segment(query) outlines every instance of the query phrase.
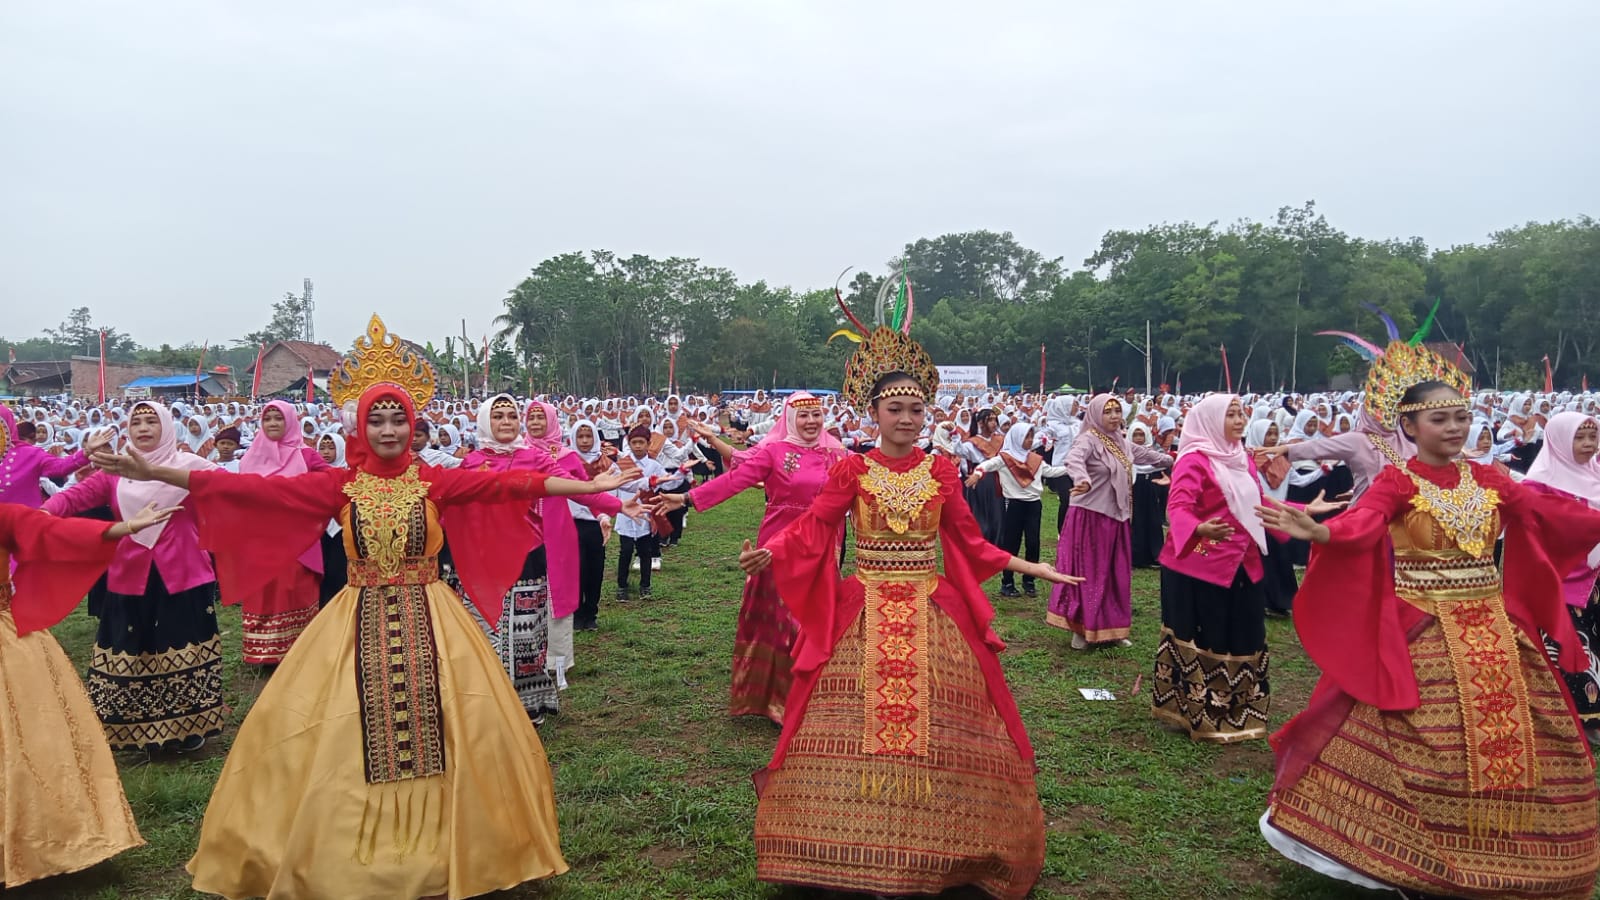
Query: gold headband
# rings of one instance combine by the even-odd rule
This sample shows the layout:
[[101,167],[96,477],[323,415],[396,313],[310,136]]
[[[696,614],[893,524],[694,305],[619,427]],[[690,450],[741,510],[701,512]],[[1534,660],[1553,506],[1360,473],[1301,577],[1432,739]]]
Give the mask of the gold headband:
[[925,394],[919,385],[901,382],[887,388],[872,397],[873,401],[898,397],[905,397],[925,400]]
[[1470,409],[1470,403],[1467,399],[1463,398],[1445,399],[1407,404],[1401,404],[1396,407],[1396,412],[1403,414],[1438,409]]
[[404,410],[404,406],[397,400],[386,398],[375,401],[370,409],[373,411],[384,410]]
[[505,408],[516,409],[517,404],[514,400],[504,397],[495,399],[491,406],[491,410],[496,409]]
[[811,398],[805,398],[790,400],[788,405],[794,409],[815,408],[819,408],[823,405],[820,399],[813,397]]

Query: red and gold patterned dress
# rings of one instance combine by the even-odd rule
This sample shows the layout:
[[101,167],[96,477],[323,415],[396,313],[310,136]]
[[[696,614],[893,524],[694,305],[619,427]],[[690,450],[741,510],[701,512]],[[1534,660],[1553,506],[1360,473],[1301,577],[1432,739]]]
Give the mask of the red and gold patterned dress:
[[[772,763],[755,776],[760,797],[755,825],[758,877],[767,881],[873,893],[932,893],[971,884],[998,898],[1024,898],[1040,875],[1044,854],[1043,812],[1036,793],[1034,756],[996,656],[1005,646],[990,628],[994,613],[979,585],[1010,561],[1010,555],[983,541],[951,462],[919,452],[892,459],[875,450],[837,463],[810,510],[769,544],[778,591],[799,625],[788,714]],[[848,511],[855,517],[857,573],[841,581],[835,568],[832,537]],[[947,574],[936,571],[940,544]]]
[[[1314,555],[1296,605],[1296,625],[1307,652],[1324,672],[1307,709],[1272,737],[1279,771],[1263,830],[1269,841],[1292,859],[1347,881],[1455,897],[1591,897],[1600,863],[1600,818],[1593,762],[1571,702],[1545,655],[1541,631],[1580,651],[1564,607],[1559,577],[1600,540],[1600,513],[1570,507],[1521,487],[1491,468],[1462,463],[1438,468],[1416,460],[1383,470],[1358,505],[1327,524],[1333,538]],[[1491,555],[1503,522],[1506,528],[1504,579]]]

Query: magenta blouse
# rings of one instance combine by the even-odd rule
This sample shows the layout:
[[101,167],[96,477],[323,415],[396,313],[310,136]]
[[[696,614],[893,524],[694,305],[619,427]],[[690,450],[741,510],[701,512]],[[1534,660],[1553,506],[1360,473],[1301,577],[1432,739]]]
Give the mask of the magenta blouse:
[[[149,548],[127,537],[120,540],[107,573],[109,592],[140,597],[145,594],[152,565],[157,570],[167,591],[172,594],[187,591],[216,580],[210,557],[200,546],[190,499],[186,496],[179,509],[168,521],[154,547]],[[65,517],[108,505],[119,522],[123,517],[117,498],[118,476],[97,471],[87,479],[55,495],[42,505],[44,510],[56,516]]]
[[826,447],[806,448],[781,440],[764,441],[747,451],[742,451],[737,465],[726,473],[689,491],[695,510],[707,510],[764,481],[767,500],[766,513],[758,532],[757,545],[764,545],[807,511],[821,490],[833,465],[849,455],[848,451]]
[[64,457],[56,457],[33,445],[15,443],[0,461],[0,502],[17,504],[36,509],[41,507],[43,500],[40,484],[40,478],[63,478],[89,465],[88,459],[82,450]]
[[[1228,588],[1241,565],[1252,582],[1259,582],[1264,573],[1262,554],[1243,525],[1232,513],[1220,485],[1213,474],[1209,459],[1202,453],[1192,453],[1178,459],[1172,470],[1167,509],[1169,532],[1158,561],[1161,566],[1211,584]],[[1197,525],[1219,518],[1233,527],[1233,534],[1222,542],[1201,538],[1194,533]],[[1268,529],[1268,540],[1287,541],[1288,535]],[[1256,475],[1254,460],[1249,462],[1252,475]]]

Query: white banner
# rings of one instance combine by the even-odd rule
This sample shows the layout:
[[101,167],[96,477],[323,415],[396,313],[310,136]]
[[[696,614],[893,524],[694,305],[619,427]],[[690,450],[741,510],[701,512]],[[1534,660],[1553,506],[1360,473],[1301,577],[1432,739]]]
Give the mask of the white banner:
[[942,395],[953,395],[959,393],[972,393],[981,392],[987,389],[988,381],[987,366],[937,366],[941,383],[938,393]]

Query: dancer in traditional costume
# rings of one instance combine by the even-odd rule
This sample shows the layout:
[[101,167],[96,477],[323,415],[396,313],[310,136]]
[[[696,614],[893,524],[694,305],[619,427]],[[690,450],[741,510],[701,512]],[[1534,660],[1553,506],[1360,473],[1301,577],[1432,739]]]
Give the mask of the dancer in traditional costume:
[[[373,317],[366,336],[329,378],[336,403],[359,395],[356,431],[348,442],[352,468],[273,479],[153,466],[139,456],[95,456],[95,463],[127,475],[187,486],[229,591],[260,590],[321,534],[330,515],[340,516],[349,554],[349,585],[302,634],[243,722],[212,796],[190,868],[196,890],[236,898],[387,900],[470,897],[563,872],[551,775],[541,743],[498,659],[459,599],[439,581],[440,513],[465,504],[486,504],[509,533],[536,497],[579,494],[618,487],[622,475],[582,483],[526,471],[484,472],[419,466],[409,449],[414,397],[426,403],[433,391],[433,372]],[[465,584],[478,596],[503,598],[524,564],[492,531],[456,536],[455,558]],[[497,621],[499,602],[479,612]]]
[[[277,666],[319,610],[320,584],[324,570],[320,541],[303,552],[294,564],[248,602],[242,610],[243,659],[248,665]],[[300,417],[291,404],[275,399],[263,407],[256,436],[240,462],[237,472],[265,477],[292,477],[308,472],[330,468],[319,452],[306,444],[301,434]],[[224,597],[224,604],[238,603],[237,598]]]
[[[821,401],[804,391],[786,397],[782,414],[772,430],[732,470],[683,494],[663,494],[656,508],[668,511],[685,506],[706,511],[752,487],[763,484],[767,500],[766,513],[757,535],[757,546],[764,546],[808,510],[827,479],[829,470],[849,453],[825,430]],[[732,716],[763,715],[781,726],[792,681],[792,652],[798,631],[795,621],[780,600],[772,572],[767,569],[746,580],[735,634],[729,711]],[[842,540],[842,530],[831,537],[829,546],[837,550]]]
[[[102,470],[51,497],[43,509],[62,517],[110,506],[114,517],[126,521],[150,504],[183,508],[168,520],[121,540],[107,574],[107,594],[95,604],[99,622],[86,683],[113,750],[196,750],[224,728],[222,657],[216,611],[217,583],[210,556],[200,547],[193,505],[185,490],[165,484],[134,482]],[[187,472],[213,470],[217,466],[197,455],[179,451],[177,431],[168,407],[153,401],[140,401],[130,410],[128,444],[154,464]]]
[[[1523,488],[1490,468],[1456,461],[1471,423],[1465,376],[1427,348],[1394,341],[1369,373],[1365,403],[1374,419],[1400,425],[1416,447],[1416,457],[1381,471],[1356,506],[1325,525],[1278,505],[1260,510],[1265,523],[1319,544],[1298,596],[1295,621],[1302,644],[1323,674],[1307,708],[1272,738],[1279,766],[1270,804],[1260,824],[1268,841],[1290,859],[1336,878],[1368,887],[1463,898],[1537,897],[1590,898],[1600,864],[1600,817],[1593,762],[1570,700],[1546,657],[1540,631],[1555,638],[1566,671],[1582,670],[1585,656],[1562,599],[1561,576],[1575,568],[1600,540],[1600,513]],[[1504,578],[1494,564],[1492,549],[1503,522],[1506,530]]]
[[1131,646],[1132,598],[1131,516],[1135,465],[1147,465],[1162,471],[1172,468],[1173,458],[1153,448],[1131,444],[1123,430],[1123,402],[1111,394],[1101,394],[1090,400],[1082,428],[1066,456],[1065,466],[1073,481],[1071,504],[1058,539],[1056,570],[1083,575],[1083,584],[1065,583],[1053,590],[1048,606],[1046,623],[1073,632],[1071,647],[1083,651],[1098,643]]
[[[577,534],[566,500],[533,500],[527,515],[516,521],[513,532],[497,535],[500,542],[523,559],[519,577],[498,603],[477,603],[452,573],[445,582],[461,593],[470,613],[487,634],[515,687],[527,715],[539,724],[545,716],[559,712],[559,688],[573,655],[572,618],[579,601]],[[520,406],[510,394],[499,394],[479,406],[476,431],[479,448],[468,454],[461,467],[470,471],[530,471],[587,481],[589,476],[573,452],[561,445],[554,407],[535,401],[528,408],[526,436]],[[467,505],[446,515],[444,525],[452,531],[471,534],[492,526],[493,511]],[[601,493],[575,497],[595,512],[616,516],[624,506],[614,495]],[[494,607],[499,613],[496,626],[477,611],[481,607]]]
[[[1560,412],[1551,417],[1545,427],[1545,445],[1521,483],[1526,488],[1560,497],[1582,510],[1600,505],[1600,466],[1594,461],[1600,442],[1600,421],[1581,412]],[[1600,546],[1570,571],[1564,573],[1562,592],[1586,664],[1582,672],[1563,674],[1581,720],[1593,739],[1600,728],[1600,590],[1597,586],[1597,576],[1600,572]],[[1561,647],[1551,635],[1544,637],[1552,660],[1559,660]]]
[[[1182,449],[1173,471],[1168,506],[1171,527],[1160,557],[1162,628],[1155,659],[1151,709],[1157,718],[1185,730],[1193,740],[1225,743],[1266,737],[1270,690],[1263,584],[1264,561],[1270,540],[1255,511],[1264,501],[1253,458],[1243,446],[1246,418],[1238,396],[1215,393],[1196,404],[1186,417]],[[1319,494],[1308,507],[1316,515],[1343,507],[1325,502]]]
[[[1040,875],[1044,856],[1043,817],[1035,786],[1033,753],[996,655],[1004,646],[990,627],[994,615],[980,582],[1005,568],[1057,583],[1072,580],[1047,565],[1026,563],[983,540],[962,495],[962,481],[953,464],[915,448],[925,424],[924,402],[937,391],[938,374],[927,354],[903,332],[881,326],[862,342],[847,368],[845,395],[858,408],[869,409],[881,428],[879,447],[836,464],[810,509],[763,548],[742,552],[740,565],[750,574],[771,563],[778,591],[799,625],[792,690],[781,736],[770,765],[756,774],[758,801],[755,830],[758,878],[767,881],[882,894],[931,893],[971,884],[1002,900],[1024,898]],[[833,540],[847,512],[854,520],[857,571],[841,582]],[[945,573],[935,565],[942,546]]]
[[50,876],[82,870],[144,843],[125,797],[116,765],[93,707],[69,659],[46,629],[68,615],[114,558],[119,540],[163,522],[178,510],[147,506],[117,524],[83,519],[62,520],[16,504],[0,503],[0,689],[6,713],[0,716],[0,816],[0,884],[10,888]]

